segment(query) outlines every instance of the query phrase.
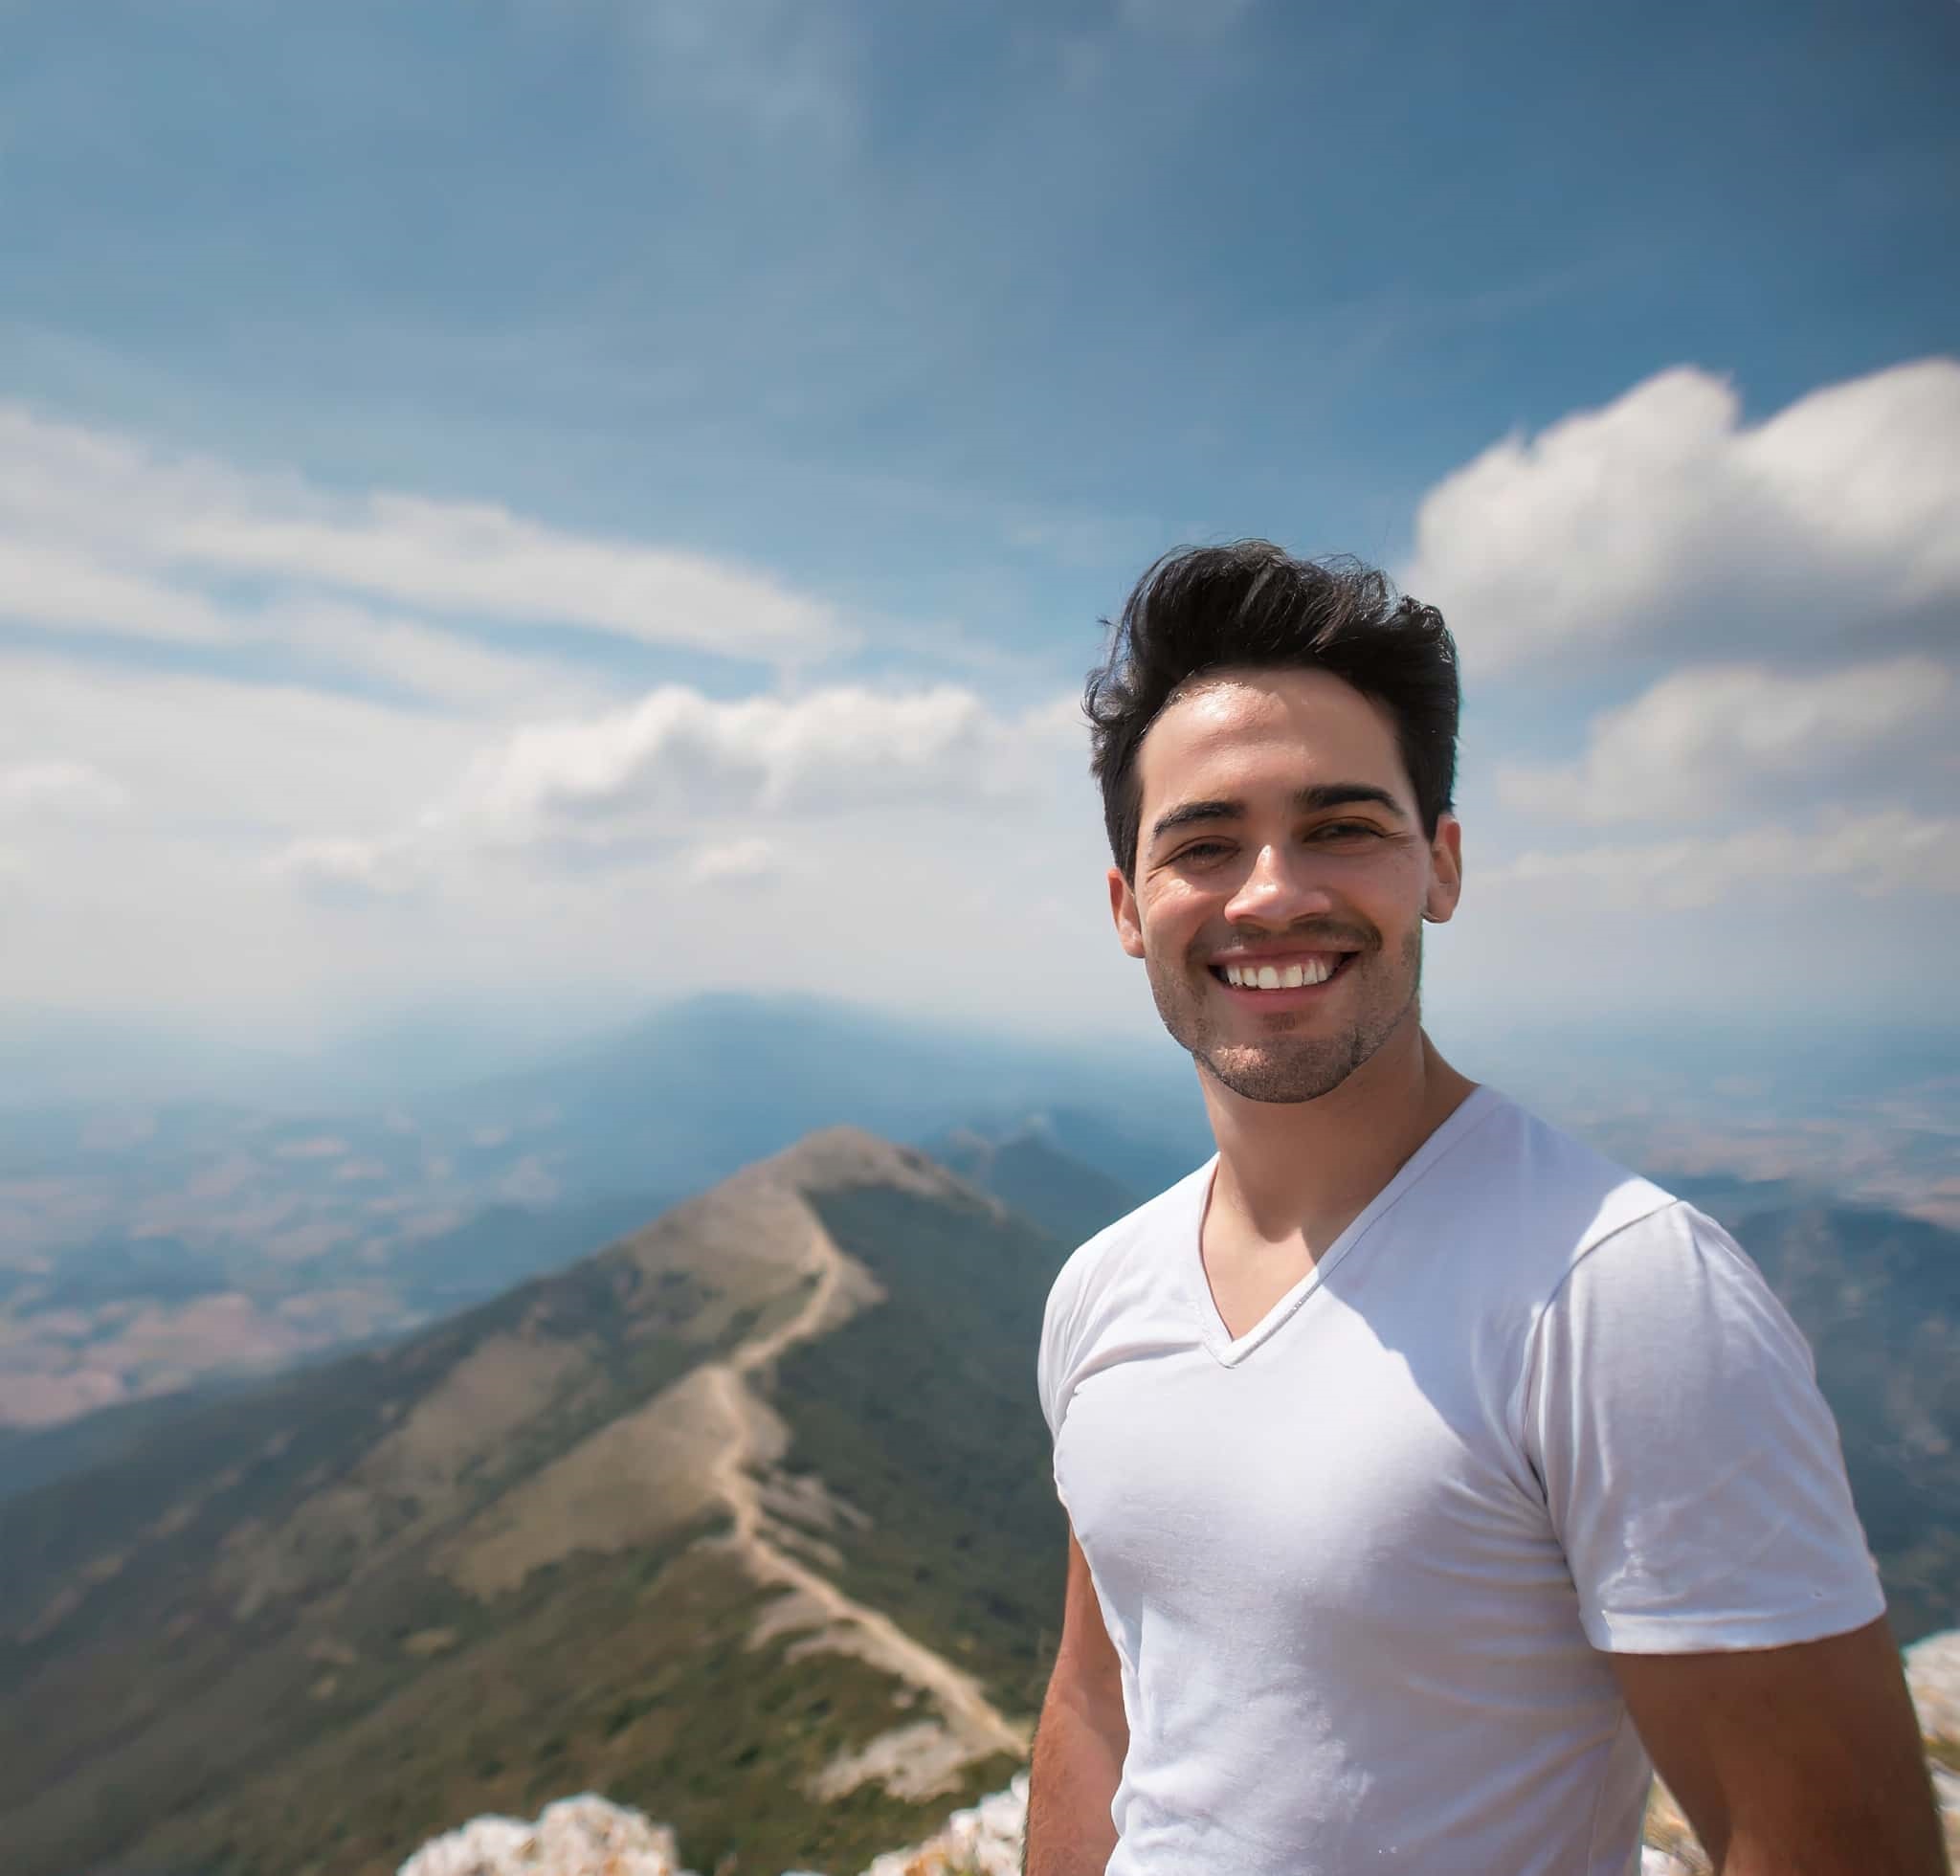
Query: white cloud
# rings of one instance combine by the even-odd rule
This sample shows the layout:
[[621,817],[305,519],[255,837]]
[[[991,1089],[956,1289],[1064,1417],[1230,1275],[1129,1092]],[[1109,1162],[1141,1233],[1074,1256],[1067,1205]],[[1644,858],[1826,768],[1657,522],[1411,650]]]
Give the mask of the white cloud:
[[1813,882],[1839,884],[1868,899],[1914,893],[1960,895],[1960,820],[1920,816],[1906,810],[1894,809],[1860,815],[1831,811],[1805,827],[1773,824],[1715,837],[1524,854],[1481,876],[1494,884],[1557,888],[1562,893],[1592,886],[1613,905],[1678,910],[1709,906],[1771,884]]
[[304,688],[71,662],[56,656],[0,652],[0,763],[58,761],[112,777],[133,809],[120,818],[133,837],[181,826],[213,850],[253,839],[331,837],[349,820],[390,819],[450,782],[480,745],[482,726],[368,700]]
[[223,602],[200,581],[253,579],[301,592],[359,593],[393,605],[483,619],[579,626],[650,644],[678,646],[743,659],[798,663],[830,655],[852,641],[831,609],[761,572],[684,550],[558,529],[494,504],[442,501],[400,493],[332,494],[293,476],[249,475],[209,458],[158,450],[122,436],[48,421],[18,406],[0,405],[0,615],[34,624],[93,627],[204,643],[264,635],[258,608]]
[[412,869],[396,844],[331,837],[306,838],[291,842],[269,860],[267,870],[275,877],[291,879],[312,888],[356,895],[403,893],[415,882]]
[[0,512],[0,618],[34,625],[103,630],[182,643],[223,644],[247,636],[245,622],[195,592],[175,590],[165,582],[93,560],[86,550],[59,548],[7,535],[8,518]]
[[1944,751],[1953,683],[1948,671],[1930,659],[1910,656],[1818,673],[1793,673],[1760,664],[1725,664],[1681,669],[1630,703],[1593,718],[1584,757],[1572,766],[1506,765],[1499,770],[1498,790],[1506,804],[1541,815],[1597,824],[1715,815],[1769,797],[1853,797],[1882,787],[1904,787]]
[[1813,392],[1758,426],[1745,425],[1736,391],[1720,379],[1687,367],[1659,373],[1608,406],[1498,443],[1431,490],[1417,512],[1415,550],[1402,584],[1445,612],[1474,674],[1554,654],[1564,674],[1574,657],[1673,642],[1728,657],[1762,646],[1789,653],[1876,642],[1927,644],[1952,636],[1960,587],[1960,361],[1933,358]]
[[832,813],[871,804],[986,798],[1014,792],[1029,755],[1055,743],[1055,708],[1045,705],[1017,721],[1004,719],[964,686],[940,685],[922,690],[886,692],[835,685],[793,698],[756,697],[722,702],[683,686],[660,686],[633,706],[592,718],[526,726],[474,764],[457,791],[425,816],[431,831],[457,829],[493,845],[554,841],[589,846],[673,835],[696,818],[736,813],[777,816]]
[[723,843],[707,844],[694,850],[687,860],[689,876],[699,882],[709,882],[761,879],[778,870],[780,863],[775,846],[761,837],[746,837]]
[[86,764],[57,759],[25,763],[0,770],[0,814],[21,816],[91,816],[118,811],[127,804],[126,791],[109,775]]
[[1051,701],[1014,717],[1002,716],[968,689],[945,685],[891,693],[840,685],[796,697],[715,700],[685,686],[662,686],[628,709],[521,727],[461,768],[460,778],[374,835],[309,835],[285,843],[267,862],[271,874],[340,896],[398,894],[469,857],[548,855],[566,860],[628,860],[666,847],[680,851],[685,876],[699,882],[758,878],[785,871],[776,845],[745,830],[757,819],[833,825],[859,811],[959,813],[1036,793],[1053,781],[1058,757],[1080,753],[1075,705]]

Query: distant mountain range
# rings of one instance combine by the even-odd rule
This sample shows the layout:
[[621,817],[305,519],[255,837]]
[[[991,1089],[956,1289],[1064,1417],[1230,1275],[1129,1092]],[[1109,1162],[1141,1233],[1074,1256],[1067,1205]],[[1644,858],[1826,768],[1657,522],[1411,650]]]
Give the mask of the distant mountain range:
[[55,1476],[72,1440],[24,1437],[23,1430],[395,1336],[594,1249],[667,1205],[823,1126],[842,1122],[911,1141],[973,1125],[998,1135],[1037,1119],[1059,1145],[1145,1191],[1165,1183],[1205,1150],[1197,1102],[1174,1055],[1097,1055],[911,1025],[843,1006],[747,995],[701,997],[534,1059],[529,1066],[438,1090],[412,1083],[397,1100],[360,1111],[292,1111],[208,1103],[48,1109],[0,1114],[0,1497],[19,1483]]
[[[556,1044],[543,1008],[507,1018],[436,1013],[351,1038],[332,1063],[258,1062],[224,1103],[144,1101],[144,1039],[46,1031],[1,1093],[0,1216],[0,1496],[110,1449],[136,1416],[63,1430],[99,1410],[209,1388],[395,1337],[595,1249],[646,1217],[819,1127],[841,1121],[958,1157],[972,1142],[1036,1137],[1130,1194],[1159,1190],[1211,1150],[1188,1061],[1160,1035],[1127,1051],[971,1033],[793,995],[702,995],[610,1027],[586,1011]],[[1659,1176],[1738,1173],[1798,1203],[1849,1195],[1887,1210],[1960,1226],[1960,1082],[1941,1070],[1946,1037],[1819,1033],[1778,1038],[1712,1032],[1657,1049],[1624,1034],[1607,1050],[1509,1028],[1463,1059],[1629,1163]],[[105,1105],[18,1106],[37,1069],[77,1056],[132,1065],[128,1089]],[[1108,1194],[1076,1213],[1039,1220],[1067,1238]],[[354,1106],[310,1106],[303,1096],[333,1087]],[[170,1052],[151,1037],[152,1067]]]
[[[605,1251],[396,1343],[174,1410],[78,1472],[15,1497],[0,1525],[0,1839],[18,1876],[388,1876],[413,1846],[457,1820],[487,1812],[531,1816],[546,1799],[590,1786],[673,1822],[692,1867],[852,1869],[1006,1778],[1022,1753],[1055,1641],[1063,1532],[1032,1381],[1041,1303],[1068,1245],[1132,1202],[1135,1187],[1059,1150],[1068,1116],[1027,1128],[951,1130],[931,1157],[846,1128],[823,1131],[676,1208]],[[1935,1227],[1733,1180],[1696,1194],[1734,1221],[1815,1343],[1903,1639],[1960,1621],[1959,1242]]]

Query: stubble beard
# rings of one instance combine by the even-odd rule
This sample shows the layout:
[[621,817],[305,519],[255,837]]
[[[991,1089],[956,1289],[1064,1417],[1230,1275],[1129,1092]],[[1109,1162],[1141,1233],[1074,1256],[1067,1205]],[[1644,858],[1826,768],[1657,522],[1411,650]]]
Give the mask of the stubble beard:
[[[1186,960],[1165,960],[1146,949],[1147,973],[1159,1013],[1172,1038],[1192,1055],[1202,1072],[1235,1094],[1260,1103],[1296,1104],[1315,1100],[1333,1091],[1375,1055],[1403,1025],[1417,1016],[1422,943],[1419,925],[1411,928],[1392,968],[1381,943],[1355,955],[1343,972],[1373,980],[1348,986],[1362,991],[1360,1012],[1345,1030],[1326,1036],[1296,1035],[1281,1027],[1281,1016],[1266,1018],[1269,1034],[1255,1043],[1230,1040],[1218,1034],[1202,989],[1193,988]],[[1310,1017],[1293,1016],[1292,1023],[1303,1028]]]

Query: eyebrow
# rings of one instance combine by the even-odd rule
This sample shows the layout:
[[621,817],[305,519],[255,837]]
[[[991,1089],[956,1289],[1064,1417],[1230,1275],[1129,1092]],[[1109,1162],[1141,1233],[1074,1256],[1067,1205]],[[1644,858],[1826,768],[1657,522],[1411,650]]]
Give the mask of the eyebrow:
[[[1372,785],[1358,783],[1331,783],[1308,787],[1296,793],[1292,802],[1297,811],[1311,813],[1343,806],[1365,804],[1382,807],[1400,821],[1409,818],[1400,805],[1389,792]],[[1187,825],[1241,819],[1245,814],[1245,803],[1233,798],[1189,801],[1168,811],[1155,821],[1150,832],[1153,843],[1168,834]]]

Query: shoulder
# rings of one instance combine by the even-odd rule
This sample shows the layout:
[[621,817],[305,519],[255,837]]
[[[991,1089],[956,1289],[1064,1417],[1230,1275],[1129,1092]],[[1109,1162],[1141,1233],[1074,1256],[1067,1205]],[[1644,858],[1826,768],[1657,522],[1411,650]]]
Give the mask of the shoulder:
[[1511,1232],[1533,1251],[1539,1276],[1554,1284],[1606,1240],[1655,1222],[1682,1206],[1674,1194],[1486,1086],[1471,1098],[1480,1103],[1448,1183],[1452,1204],[1474,1203],[1480,1218]]
[[1418,1156],[1414,1173],[1376,1227],[1428,1248],[1430,1277],[1505,1341],[1529,1323],[1578,1264],[1606,1240],[1661,1216],[1678,1202],[1671,1193],[1532,1113],[1492,1086],[1478,1088]]
[[1216,1160],[1212,1158],[1169,1187],[1112,1223],[1078,1247],[1067,1259],[1051,1287],[1047,1309],[1049,1321],[1077,1310],[1107,1291],[1140,1264],[1154,1264],[1159,1246],[1188,1229],[1200,1207]]
[[1646,1303],[1677,1319],[1687,1294],[1748,1300],[1773,1319],[1782,1315],[1755,1265],[1726,1229],[1691,1203],[1501,1096],[1498,1108],[1484,1128],[1483,1172],[1498,1166],[1500,1178],[1516,1181],[1522,1216],[1531,1220],[1525,1237],[1533,1247],[1529,1288],[1534,1316],[1590,1303],[1604,1327],[1615,1317],[1622,1333],[1631,1332]]
[[1184,1242],[1195,1243],[1195,1231],[1214,1165],[1214,1158],[1090,1239],[1073,1252],[1054,1280],[1046,1304],[1039,1357],[1042,1397],[1052,1424],[1058,1424],[1059,1412],[1084,1351],[1117,1320],[1146,1312],[1174,1285],[1175,1247]]

